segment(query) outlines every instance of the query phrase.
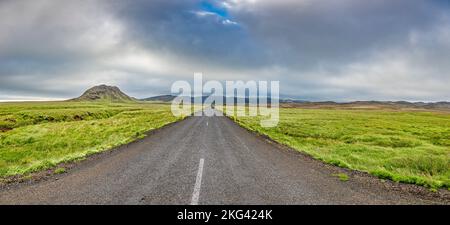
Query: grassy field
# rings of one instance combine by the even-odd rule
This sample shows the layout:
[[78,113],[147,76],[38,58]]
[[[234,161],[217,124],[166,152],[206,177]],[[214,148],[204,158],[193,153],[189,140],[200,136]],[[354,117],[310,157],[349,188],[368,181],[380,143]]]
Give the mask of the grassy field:
[[53,167],[59,163],[83,158],[87,155],[106,150],[129,142],[144,136],[146,131],[158,128],[164,125],[180,119],[173,116],[170,110],[170,104],[137,103],[112,104],[104,103],[72,102],[38,102],[34,103],[0,103],[0,177],[24,174],[35,171]]
[[[316,109],[280,108],[280,124],[273,128],[262,128],[259,123],[261,117],[238,117],[237,122],[248,129],[264,134],[277,141],[309,154],[318,159],[339,166],[368,172],[379,177],[401,182],[418,184],[433,188],[450,188],[450,112],[418,112],[395,110],[333,109]],[[53,167],[59,163],[83,158],[90,154],[110,149],[144,136],[145,131],[157,128],[180,119],[173,116],[170,111],[170,105],[159,103],[118,103],[114,104],[81,102],[39,102],[35,103],[0,103],[0,177],[18,175]]]
[[396,110],[353,110],[281,108],[279,126],[272,128],[264,128],[259,125],[260,117],[242,117],[236,118],[237,122],[249,129],[268,136],[274,140],[311,155],[316,158],[338,166],[368,172],[381,178],[408,183],[412,183],[433,188],[450,188],[450,113],[442,112],[417,112]]

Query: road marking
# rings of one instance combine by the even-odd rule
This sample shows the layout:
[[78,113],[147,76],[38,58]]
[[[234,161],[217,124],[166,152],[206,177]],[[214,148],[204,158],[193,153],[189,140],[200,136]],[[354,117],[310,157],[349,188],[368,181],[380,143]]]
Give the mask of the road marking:
[[208,122],[207,120],[206,126],[208,126]]
[[198,171],[194,188],[193,195],[192,193],[191,205],[198,205],[198,202],[200,193],[201,183],[203,168],[204,163],[204,159],[202,158],[201,158],[199,163],[199,167]]

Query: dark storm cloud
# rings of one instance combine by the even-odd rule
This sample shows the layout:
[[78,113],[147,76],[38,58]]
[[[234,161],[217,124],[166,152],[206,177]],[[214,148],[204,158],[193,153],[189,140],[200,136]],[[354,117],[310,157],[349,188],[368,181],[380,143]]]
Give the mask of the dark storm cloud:
[[[217,64],[222,66],[245,67],[249,67],[254,66],[263,61],[263,57],[260,53],[259,48],[262,47],[255,44],[249,37],[246,30],[238,24],[230,17],[224,13],[226,9],[219,7],[215,10],[210,7],[207,8],[203,7],[205,1],[167,1],[157,0],[155,1],[138,1],[138,3],[122,5],[118,11],[119,17],[127,23],[127,36],[142,46],[155,50],[164,51],[169,51],[181,57],[185,57],[191,60],[200,61],[204,64]],[[204,11],[207,9],[212,11]]]
[[450,95],[443,84],[450,82],[449,69],[450,51],[448,43],[443,37],[448,37],[450,27],[449,18],[449,1],[362,1],[352,0],[334,1],[330,0],[314,1],[307,0],[299,1],[270,1],[266,0],[254,1],[236,1],[230,0],[225,3],[233,13],[237,21],[247,25],[249,32],[255,40],[266,45],[265,52],[273,63],[286,70],[280,78],[282,84],[287,84],[283,90],[288,93],[314,99],[334,100],[379,99],[430,100],[448,100]]
[[0,2],[0,99],[61,98],[73,97],[92,85],[103,83],[118,85],[125,91],[137,97],[144,97],[161,93],[169,93],[171,82],[180,79],[192,79],[193,72],[203,72],[207,79],[280,80],[282,94],[295,97],[316,100],[355,100],[359,99],[402,100],[450,100],[447,85],[450,81],[448,60],[450,62],[450,7],[448,1],[375,0],[371,1],[347,0],[284,0],[280,1],[256,0],[194,1],[186,0],[86,1],[21,0]]
[[263,1],[259,4],[250,4],[246,7],[237,5],[235,13],[239,21],[244,22],[253,36],[257,39],[267,44],[274,60],[278,63],[290,65],[296,63],[303,67],[315,66],[320,63],[328,63],[339,64],[355,60],[371,51],[374,51],[403,43],[408,37],[410,31],[424,29],[435,23],[438,15],[444,12],[438,5],[429,4],[429,1],[419,1],[401,0],[395,1],[383,0],[369,1],[351,0],[335,1],[331,0],[307,1],[289,1],[283,4],[275,1]]

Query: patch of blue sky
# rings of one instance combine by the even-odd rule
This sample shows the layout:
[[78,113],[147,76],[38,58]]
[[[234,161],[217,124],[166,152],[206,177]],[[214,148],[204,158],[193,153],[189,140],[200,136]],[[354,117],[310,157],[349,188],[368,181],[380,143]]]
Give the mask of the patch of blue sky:
[[214,13],[224,18],[229,18],[229,15],[226,9],[220,7],[216,5],[210,1],[202,1],[200,4],[201,10],[209,12]]

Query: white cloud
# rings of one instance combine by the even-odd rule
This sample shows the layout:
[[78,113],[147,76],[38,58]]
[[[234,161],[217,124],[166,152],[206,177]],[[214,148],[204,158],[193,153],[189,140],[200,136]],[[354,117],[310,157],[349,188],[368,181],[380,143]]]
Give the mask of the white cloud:
[[107,8],[97,1],[86,1],[82,3],[71,1],[59,1],[37,0],[32,2],[24,1],[5,1],[0,4],[0,55],[12,53],[23,52],[41,54],[51,54],[52,50],[65,51],[66,53],[89,54],[98,54],[109,50],[117,46],[121,41],[123,29],[122,25]]
[[221,22],[225,25],[238,25],[238,23],[230,20],[228,19],[226,19]]
[[192,11],[192,13],[193,13],[199,17],[212,16],[220,16],[217,14],[212,12],[206,11]]

